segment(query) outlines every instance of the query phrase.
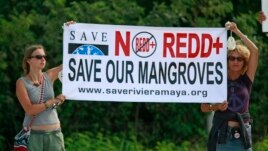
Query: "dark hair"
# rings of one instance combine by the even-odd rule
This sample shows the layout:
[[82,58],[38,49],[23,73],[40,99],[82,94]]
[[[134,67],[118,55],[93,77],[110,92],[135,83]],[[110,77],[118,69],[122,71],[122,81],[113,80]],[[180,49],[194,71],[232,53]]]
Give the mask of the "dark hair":
[[44,46],[39,44],[35,44],[37,45],[31,45],[26,48],[25,51],[22,65],[24,72],[24,74],[28,74],[30,70],[30,67],[27,61],[32,55],[33,52],[38,49],[43,49],[45,53],[45,51]]

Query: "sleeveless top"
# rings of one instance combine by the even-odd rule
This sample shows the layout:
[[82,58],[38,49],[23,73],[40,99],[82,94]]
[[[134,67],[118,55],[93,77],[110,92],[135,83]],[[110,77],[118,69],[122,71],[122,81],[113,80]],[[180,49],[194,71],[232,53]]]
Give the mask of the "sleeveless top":
[[228,110],[233,112],[242,113],[248,112],[249,110],[250,95],[252,86],[252,82],[249,78],[247,74],[243,74],[245,75],[241,75],[238,79],[234,80],[232,80],[228,79]]
[[[34,122],[33,120],[32,126],[37,125],[46,125],[60,123],[56,109],[46,109],[45,111],[41,112],[34,117]],[[24,76],[19,79],[22,79],[26,88],[29,98],[32,104],[38,104],[40,100],[42,85],[41,85],[37,87],[32,84],[30,80],[29,80]],[[41,102],[43,103],[48,100],[54,98],[54,92],[53,85],[46,72],[43,73],[44,77],[44,92],[43,99]],[[25,115],[23,125],[25,127],[29,126],[30,122],[33,117],[26,114]]]

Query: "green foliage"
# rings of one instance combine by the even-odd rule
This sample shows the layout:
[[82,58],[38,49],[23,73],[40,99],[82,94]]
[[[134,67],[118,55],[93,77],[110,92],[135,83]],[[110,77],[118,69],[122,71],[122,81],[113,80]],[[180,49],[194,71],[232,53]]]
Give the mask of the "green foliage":
[[253,147],[254,150],[259,151],[267,151],[268,147],[268,139],[266,136],[266,138],[256,143]]
[[[142,14],[143,13],[143,9],[133,2],[127,2],[119,0],[115,0],[112,4],[110,1],[100,1],[92,3],[84,2],[73,2],[71,3],[71,7],[66,9],[67,14],[69,15],[71,19],[81,22],[91,23],[110,24],[124,24],[135,25]],[[77,11],[72,11],[75,10]]]
[[136,138],[134,137],[127,139],[123,136],[119,136],[115,135],[111,136],[103,136],[103,134],[99,133],[95,135],[89,132],[84,132],[86,133],[74,133],[69,137],[66,138],[65,142],[66,146],[66,150],[70,150],[70,151],[74,150],[79,151],[87,151],[91,150],[98,151],[108,151],[106,150],[113,151],[140,151],[144,150],[141,144],[137,142]]
[[[148,1],[138,0],[134,1],[112,0],[79,0],[75,1],[69,0],[47,0],[37,1],[33,0],[17,1],[2,1],[0,12],[0,81],[0,119],[1,123],[0,136],[0,150],[8,150],[12,144],[13,137],[20,129],[24,114],[22,109],[15,95],[15,82],[23,73],[21,65],[25,47],[31,44],[40,43],[45,46],[49,58],[47,68],[54,67],[62,62],[62,26],[65,21],[72,20],[83,23],[159,26],[168,27],[222,27],[229,20],[235,20],[240,29],[255,42],[260,51],[259,65],[253,87],[250,111],[254,120],[253,129],[253,140],[257,141],[261,138],[267,136],[268,124],[266,113],[268,106],[268,71],[267,59],[268,55],[268,37],[261,32],[261,26],[257,21],[257,14],[260,9],[260,1],[240,0],[236,1],[227,0],[223,2],[219,0],[162,0]],[[163,151],[167,150],[185,150],[205,148],[203,144],[206,140],[206,115],[200,112],[200,104],[156,103],[130,103],[81,101],[73,101],[69,100],[58,109],[63,131],[66,137],[66,147],[70,150],[76,150],[90,147],[94,150],[114,150],[119,149],[132,151],[133,150]],[[256,143],[256,149],[265,148],[268,140]],[[55,94],[61,93],[61,85],[57,80]],[[91,131],[86,133],[78,133],[83,131]]]
[[111,134],[104,135],[101,133],[94,134],[90,132],[86,132],[82,133],[74,133],[65,139],[66,149],[68,151],[76,150],[77,151],[94,151],[128,151],[178,151],[176,150],[183,151],[205,151],[204,146],[204,144],[200,143],[194,143],[194,144],[187,141],[185,141],[180,145],[176,145],[171,141],[158,141],[155,145],[155,146],[151,148],[145,147],[142,143],[142,141],[138,141],[136,136],[134,135],[127,136],[123,135],[115,134],[111,135]]
[[6,147],[5,143],[6,141],[4,137],[0,135],[0,151],[4,151]]
[[176,14],[172,13],[172,9],[171,9],[163,3],[159,4],[154,3],[154,6],[152,11],[146,16],[144,20],[140,20],[139,24],[141,25],[158,26],[173,26],[177,24],[178,20]]

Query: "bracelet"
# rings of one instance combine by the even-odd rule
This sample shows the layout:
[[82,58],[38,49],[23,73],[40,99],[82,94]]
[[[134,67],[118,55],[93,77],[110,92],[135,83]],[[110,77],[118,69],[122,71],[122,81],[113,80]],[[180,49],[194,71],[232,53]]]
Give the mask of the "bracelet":
[[53,100],[52,110],[53,109],[57,107],[57,103],[56,103],[55,99],[51,99]]
[[63,102],[63,100],[57,97],[56,99],[60,101],[61,104]]
[[44,101],[45,108],[48,109],[49,108],[48,101],[46,101],[45,103]]
[[212,109],[213,105],[209,104],[209,110],[211,111],[215,111]]
[[48,104],[48,102],[47,100],[44,104],[46,108],[46,109],[53,108],[57,105],[56,104],[54,100],[55,99],[52,99],[53,103],[52,106]]
[[64,101],[59,98],[54,98],[59,101],[56,101],[56,106],[58,106],[63,103],[63,102]]
[[[63,103],[63,100],[59,99],[61,98],[56,98],[52,100],[54,101],[54,103],[52,107],[54,109],[59,106],[59,105]],[[57,101],[54,100],[59,100]]]

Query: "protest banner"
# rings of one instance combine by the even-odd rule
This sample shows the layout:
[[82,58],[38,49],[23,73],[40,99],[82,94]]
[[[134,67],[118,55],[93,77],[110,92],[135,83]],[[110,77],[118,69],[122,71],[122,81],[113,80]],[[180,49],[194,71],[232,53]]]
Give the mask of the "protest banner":
[[74,100],[97,101],[141,102],[182,102],[186,103],[193,102],[221,102],[227,98],[227,69],[226,65],[227,45],[227,33],[225,28],[186,28],[164,27],[132,26],[76,23],[68,26],[64,26],[64,34],[63,75],[63,94],[69,99]]
[[[268,17],[267,14],[268,16],[268,1],[266,0],[262,0],[262,10],[265,15],[266,13],[266,17]],[[268,19],[266,19],[266,20],[262,22],[262,31],[264,32],[268,32]]]

